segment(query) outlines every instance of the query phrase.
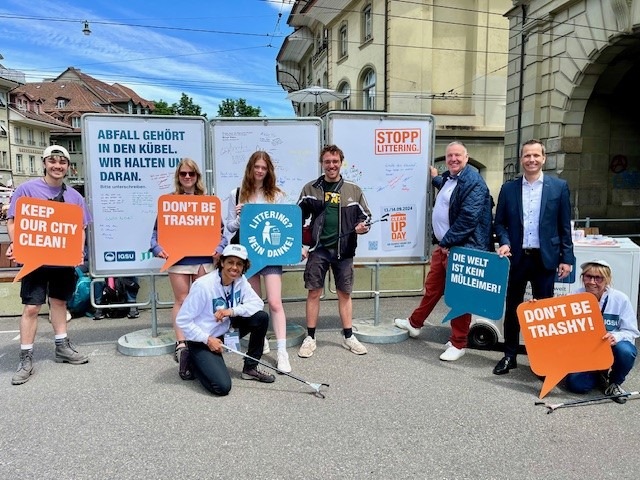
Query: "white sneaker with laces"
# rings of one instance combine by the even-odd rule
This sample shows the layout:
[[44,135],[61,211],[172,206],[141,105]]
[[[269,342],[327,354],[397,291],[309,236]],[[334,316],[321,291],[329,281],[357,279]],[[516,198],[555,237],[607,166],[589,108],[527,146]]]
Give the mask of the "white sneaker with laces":
[[292,369],[289,360],[289,356],[286,350],[277,350],[277,368],[282,372],[289,373]]
[[455,361],[459,359],[466,353],[465,349],[459,349],[452,345],[451,345],[439,356],[440,360],[445,361]]
[[343,344],[342,342],[343,347],[349,350],[353,353],[359,355],[363,355],[367,353],[366,347],[360,343],[353,333],[352,336],[348,338],[343,337]]
[[407,318],[396,318],[394,321],[395,326],[401,329],[409,332],[409,336],[413,338],[417,337],[420,333],[421,329],[420,328],[416,328],[412,326]]
[[269,341],[267,337],[264,338],[263,352],[261,353],[266,354],[270,353],[270,346]]
[[304,340],[298,352],[298,356],[304,358],[308,358],[312,356],[316,348],[316,340],[308,335]]

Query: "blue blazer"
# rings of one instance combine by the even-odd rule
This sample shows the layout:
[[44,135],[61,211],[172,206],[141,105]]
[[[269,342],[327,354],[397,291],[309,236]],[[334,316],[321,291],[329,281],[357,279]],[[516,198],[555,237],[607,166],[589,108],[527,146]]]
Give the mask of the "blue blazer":
[[[540,247],[542,261],[546,269],[555,270],[561,262],[572,266],[575,262],[570,224],[571,212],[569,189],[566,181],[548,175],[544,175],[541,201],[539,227]],[[508,244],[511,250],[511,266],[517,265],[522,255],[523,235],[522,176],[504,184],[501,189],[498,200],[494,222],[494,228],[500,246]]]

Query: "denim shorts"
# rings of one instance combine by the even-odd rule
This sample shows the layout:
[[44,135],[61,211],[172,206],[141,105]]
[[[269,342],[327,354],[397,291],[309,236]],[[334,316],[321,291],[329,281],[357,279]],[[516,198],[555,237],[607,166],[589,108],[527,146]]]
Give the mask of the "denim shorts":
[[336,287],[339,291],[349,294],[352,292],[353,284],[353,258],[343,259],[338,259],[336,249],[328,249],[323,247],[320,247],[309,253],[304,273],[305,288],[309,290],[315,290],[323,288],[328,269],[331,267],[334,276]]
[[75,271],[73,267],[54,267],[44,266],[36,269],[22,278],[20,293],[23,305],[43,305],[46,301],[47,295],[52,298],[60,300],[69,301],[75,291],[76,279]]

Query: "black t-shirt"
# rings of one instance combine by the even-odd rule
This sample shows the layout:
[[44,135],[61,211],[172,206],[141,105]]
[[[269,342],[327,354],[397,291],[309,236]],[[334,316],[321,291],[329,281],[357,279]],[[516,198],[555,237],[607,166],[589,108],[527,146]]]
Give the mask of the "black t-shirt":
[[332,248],[337,246],[339,230],[339,217],[340,193],[336,191],[339,182],[330,183],[323,180],[323,184],[325,208],[325,222],[320,237],[320,243],[327,248]]

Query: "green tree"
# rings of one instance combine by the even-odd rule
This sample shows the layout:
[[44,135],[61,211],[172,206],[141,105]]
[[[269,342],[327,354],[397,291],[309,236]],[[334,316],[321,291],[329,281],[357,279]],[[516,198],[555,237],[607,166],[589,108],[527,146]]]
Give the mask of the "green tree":
[[174,115],[175,113],[172,107],[165,101],[161,99],[158,101],[154,101],[155,107],[154,112],[152,113],[159,115]]
[[172,107],[178,115],[188,116],[186,115],[199,116],[206,116],[206,112],[204,115],[200,106],[194,103],[192,97],[190,97],[186,94],[182,93],[180,100],[177,104],[175,102]]
[[241,98],[237,100],[229,99],[223,100],[218,109],[218,117],[257,117],[261,116],[261,107],[254,107],[247,104],[245,99]]

